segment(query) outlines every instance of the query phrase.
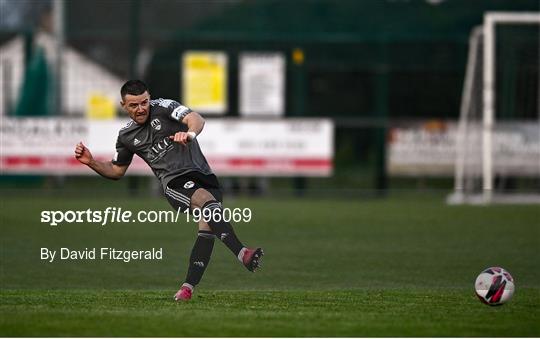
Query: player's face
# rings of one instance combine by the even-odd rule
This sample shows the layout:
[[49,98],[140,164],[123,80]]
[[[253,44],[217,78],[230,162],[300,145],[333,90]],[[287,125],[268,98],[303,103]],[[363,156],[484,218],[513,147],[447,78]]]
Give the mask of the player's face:
[[149,115],[150,99],[150,95],[146,90],[143,94],[137,95],[133,95],[129,94],[125,95],[124,100],[121,104],[124,109],[134,121],[138,124],[144,124],[147,120]]

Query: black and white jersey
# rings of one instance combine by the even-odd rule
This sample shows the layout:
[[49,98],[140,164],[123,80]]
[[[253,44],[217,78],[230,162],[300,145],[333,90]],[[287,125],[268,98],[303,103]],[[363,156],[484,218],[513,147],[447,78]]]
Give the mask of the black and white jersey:
[[206,174],[213,174],[202,152],[196,139],[188,142],[186,146],[172,141],[169,137],[178,132],[187,132],[188,127],[180,121],[192,110],[173,100],[161,99],[150,100],[149,116],[145,124],[141,125],[132,120],[119,131],[116,146],[116,153],[111,163],[118,165],[127,165],[131,163],[134,153],[142,158],[151,168],[156,176],[160,181],[164,189],[169,181],[178,176],[192,171],[196,171]]

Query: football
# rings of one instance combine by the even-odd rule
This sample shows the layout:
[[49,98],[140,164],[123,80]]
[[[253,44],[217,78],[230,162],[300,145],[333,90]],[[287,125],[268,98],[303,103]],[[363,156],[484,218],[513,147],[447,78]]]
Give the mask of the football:
[[475,282],[475,286],[476,294],[483,303],[493,306],[501,305],[509,301],[512,297],[515,289],[514,280],[510,273],[504,269],[499,267],[490,267],[481,272],[478,276]]

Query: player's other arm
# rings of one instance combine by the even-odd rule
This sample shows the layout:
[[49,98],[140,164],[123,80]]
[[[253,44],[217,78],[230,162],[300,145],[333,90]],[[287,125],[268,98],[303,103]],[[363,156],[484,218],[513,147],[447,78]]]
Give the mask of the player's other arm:
[[109,161],[104,162],[95,160],[92,155],[89,149],[80,141],[75,148],[75,156],[78,161],[86,165],[102,176],[109,179],[116,180],[122,178],[130,165],[116,165]]
[[198,113],[192,111],[185,116],[182,120],[182,123],[186,124],[188,128],[188,132],[178,132],[174,135],[169,137],[173,140],[185,146],[189,141],[193,140],[196,136],[200,134],[204,128],[205,122],[204,118]]

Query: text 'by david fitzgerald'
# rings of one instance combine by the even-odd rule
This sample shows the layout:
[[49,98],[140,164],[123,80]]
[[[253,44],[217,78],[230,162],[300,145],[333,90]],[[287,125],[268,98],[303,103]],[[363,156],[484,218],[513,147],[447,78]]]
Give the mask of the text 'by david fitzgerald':
[[118,260],[126,263],[135,260],[162,260],[163,254],[163,249],[161,248],[142,249],[136,250],[119,249],[107,247],[95,248],[73,249],[64,247],[57,249],[43,248],[42,246],[40,255],[40,259],[51,263],[57,260]]

